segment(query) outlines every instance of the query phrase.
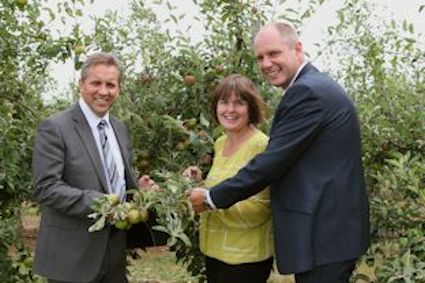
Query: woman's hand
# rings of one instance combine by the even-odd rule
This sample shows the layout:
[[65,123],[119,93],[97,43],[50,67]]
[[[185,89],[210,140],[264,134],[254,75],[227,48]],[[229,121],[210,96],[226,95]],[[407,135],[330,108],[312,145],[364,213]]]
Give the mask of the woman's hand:
[[190,166],[184,170],[182,174],[183,177],[186,177],[194,180],[198,182],[202,181],[202,172],[200,168],[196,166]]

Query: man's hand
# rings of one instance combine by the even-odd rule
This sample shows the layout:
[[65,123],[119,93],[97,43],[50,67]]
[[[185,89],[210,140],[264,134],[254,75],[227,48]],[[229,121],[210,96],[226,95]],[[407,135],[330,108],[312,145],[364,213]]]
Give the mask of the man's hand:
[[188,192],[188,197],[192,205],[192,207],[196,213],[200,213],[208,209],[204,201],[206,196],[207,190],[204,188],[195,188],[189,191]]
[[138,181],[139,190],[142,191],[148,190],[151,191],[156,191],[160,190],[159,186],[156,184],[154,180],[150,179],[150,176],[148,175],[144,175],[140,177]]

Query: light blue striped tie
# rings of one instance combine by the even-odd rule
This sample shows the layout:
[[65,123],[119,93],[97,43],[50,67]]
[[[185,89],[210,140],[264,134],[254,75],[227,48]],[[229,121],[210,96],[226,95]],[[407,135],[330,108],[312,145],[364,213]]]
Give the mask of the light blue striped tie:
[[101,120],[98,125],[99,134],[102,150],[104,161],[104,166],[106,167],[110,184],[110,193],[114,193],[120,196],[121,199],[123,199],[124,192],[123,188],[121,188],[119,180],[119,175],[117,170],[117,166],[115,162],[107,136],[105,132],[106,120]]

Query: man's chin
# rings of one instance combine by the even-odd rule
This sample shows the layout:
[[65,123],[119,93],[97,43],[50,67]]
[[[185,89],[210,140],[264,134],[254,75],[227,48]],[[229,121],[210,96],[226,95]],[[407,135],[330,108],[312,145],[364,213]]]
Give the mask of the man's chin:
[[102,108],[96,108],[94,112],[100,117],[102,117],[107,113],[108,109],[109,108],[106,107]]
[[290,82],[286,77],[276,77],[274,78],[269,78],[269,83],[274,86],[277,87],[285,89],[287,88]]
[[276,87],[286,88],[287,84],[285,83],[287,82],[281,79],[270,79],[268,80],[270,84]]

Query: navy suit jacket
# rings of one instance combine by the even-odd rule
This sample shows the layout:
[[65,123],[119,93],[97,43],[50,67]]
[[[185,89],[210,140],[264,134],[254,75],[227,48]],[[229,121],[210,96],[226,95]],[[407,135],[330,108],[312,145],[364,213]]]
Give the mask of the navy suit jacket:
[[210,195],[217,208],[226,208],[262,190],[265,186],[270,186],[273,217],[276,255],[279,272],[284,273],[297,273],[312,269],[316,266],[358,258],[366,251],[369,243],[369,228],[368,201],[362,169],[360,133],[358,118],[353,104],[340,85],[308,63],[302,70],[293,85],[288,89],[278,105],[271,128],[269,144],[264,152],[258,155],[233,177],[211,188]]

